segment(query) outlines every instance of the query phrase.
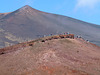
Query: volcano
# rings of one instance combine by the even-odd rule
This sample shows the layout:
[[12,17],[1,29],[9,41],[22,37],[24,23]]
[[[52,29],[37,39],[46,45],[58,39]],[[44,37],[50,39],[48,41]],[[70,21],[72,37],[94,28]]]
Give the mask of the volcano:
[[0,48],[7,46],[8,46],[22,42],[28,41],[31,40],[42,37],[45,35],[47,35],[47,36],[51,34],[60,34],[65,32],[69,32],[82,37],[87,40],[88,40],[93,43],[99,46],[100,46],[100,26],[98,25],[93,24],[89,23],[79,20],[69,17],[61,15],[54,14],[40,11],[33,8],[27,5],[15,11],[8,13],[0,13]]

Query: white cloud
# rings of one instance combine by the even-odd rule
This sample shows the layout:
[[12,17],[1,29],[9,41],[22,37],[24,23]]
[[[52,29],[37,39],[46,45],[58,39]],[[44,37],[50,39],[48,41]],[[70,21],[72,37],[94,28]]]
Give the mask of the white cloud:
[[94,8],[99,1],[100,3],[100,0],[77,0],[77,3],[76,8],[82,8],[80,7],[84,8],[82,7]]
[[25,0],[25,5],[34,5],[32,4],[36,1],[34,0]]

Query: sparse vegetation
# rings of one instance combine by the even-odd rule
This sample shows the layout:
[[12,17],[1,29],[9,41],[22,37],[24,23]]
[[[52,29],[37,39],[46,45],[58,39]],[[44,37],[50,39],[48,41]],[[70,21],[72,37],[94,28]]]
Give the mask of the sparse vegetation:
[[[86,41],[81,39],[82,38],[77,39],[65,38],[60,38],[56,35],[57,38],[55,40],[55,35],[53,36],[49,36],[42,38],[27,42],[21,43],[8,47],[0,49],[0,74],[3,75],[27,75],[31,74],[36,75],[61,75],[65,74],[72,75],[99,75],[100,73],[98,66],[100,66],[100,64],[96,64],[99,63],[100,63],[100,57],[99,50],[100,48],[90,43],[86,43]],[[97,69],[98,70],[93,70],[93,68]],[[45,42],[42,42],[42,40],[45,40]]]

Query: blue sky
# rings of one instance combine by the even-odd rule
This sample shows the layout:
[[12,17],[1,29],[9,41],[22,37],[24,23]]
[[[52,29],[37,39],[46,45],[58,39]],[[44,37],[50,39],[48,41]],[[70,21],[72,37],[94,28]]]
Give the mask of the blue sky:
[[1,0],[0,3],[0,13],[11,12],[24,6],[25,5],[29,5],[34,8],[42,11],[53,13],[67,16],[81,20],[92,23],[100,25],[100,0]]

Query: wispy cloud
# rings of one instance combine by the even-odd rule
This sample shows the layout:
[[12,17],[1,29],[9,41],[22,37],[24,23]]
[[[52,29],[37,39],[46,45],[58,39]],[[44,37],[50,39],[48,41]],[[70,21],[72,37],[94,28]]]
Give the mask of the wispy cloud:
[[100,1],[100,0],[77,0],[76,9],[81,8],[87,7],[88,8],[94,8]]
[[35,0],[25,0],[25,5],[33,5],[33,4]]

